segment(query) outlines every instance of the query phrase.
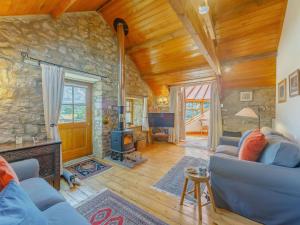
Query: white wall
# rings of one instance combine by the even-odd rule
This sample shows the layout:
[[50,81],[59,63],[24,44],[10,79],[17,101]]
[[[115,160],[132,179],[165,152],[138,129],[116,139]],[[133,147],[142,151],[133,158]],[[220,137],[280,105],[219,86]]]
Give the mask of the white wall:
[[[276,129],[284,133],[300,142],[300,96],[293,97],[289,97],[289,89],[288,75],[300,68],[300,0],[289,0],[287,8],[280,41],[278,50],[276,74],[277,78],[277,83],[283,79],[287,77],[287,102],[283,103],[278,103],[277,98],[276,99]],[[278,97],[278,89],[276,94]]]

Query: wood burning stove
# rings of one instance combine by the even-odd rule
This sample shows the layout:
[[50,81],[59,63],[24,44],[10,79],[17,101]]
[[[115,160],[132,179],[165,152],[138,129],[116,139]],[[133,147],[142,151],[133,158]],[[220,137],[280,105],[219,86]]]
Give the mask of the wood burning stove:
[[118,18],[114,20],[114,27],[117,33],[118,41],[118,62],[119,66],[118,71],[118,78],[119,82],[118,87],[118,128],[111,133],[111,143],[112,155],[111,155],[113,159],[118,159],[122,161],[124,154],[135,151],[134,144],[133,135],[133,131],[129,129],[124,129],[125,123],[125,91],[125,56],[124,39],[128,32],[128,27],[126,23],[123,19]]

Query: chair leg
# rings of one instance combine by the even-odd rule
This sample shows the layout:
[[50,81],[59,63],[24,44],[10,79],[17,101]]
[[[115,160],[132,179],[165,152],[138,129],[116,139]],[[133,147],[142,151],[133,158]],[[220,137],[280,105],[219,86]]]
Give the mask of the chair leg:
[[210,199],[212,207],[214,211],[215,212],[216,212],[216,208],[214,198],[211,187],[208,180],[207,182],[206,180],[206,184]]
[[188,182],[188,178],[185,178],[184,184],[183,191],[181,196],[180,205],[183,205],[184,200],[187,188]]
[[198,223],[201,224],[202,224],[202,209],[201,196],[201,192],[200,183],[197,183],[197,189],[196,187],[197,191],[197,195],[198,211],[198,218],[199,216],[198,220]]

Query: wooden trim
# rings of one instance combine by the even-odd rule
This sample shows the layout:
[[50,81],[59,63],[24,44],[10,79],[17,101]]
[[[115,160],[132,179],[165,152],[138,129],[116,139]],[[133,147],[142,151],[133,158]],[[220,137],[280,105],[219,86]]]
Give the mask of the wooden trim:
[[58,6],[51,12],[51,16],[55,19],[59,18],[62,14],[68,10],[77,0],[61,0]]
[[200,0],[169,0],[169,2],[175,11],[178,17],[193,39],[198,47],[199,47],[201,52],[209,64],[216,74],[221,75],[221,68],[219,60],[216,54],[215,46],[213,40],[209,37],[204,29],[204,23],[198,12],[198,9],[201,4]]

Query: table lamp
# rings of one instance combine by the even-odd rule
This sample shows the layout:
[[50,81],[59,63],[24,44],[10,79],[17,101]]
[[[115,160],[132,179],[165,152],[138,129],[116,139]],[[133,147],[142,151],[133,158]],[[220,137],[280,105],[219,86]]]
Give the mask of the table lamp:
[[260,112],[258,116],[255,111],[252,109],[248,107],[246,107],[244,108],[234,115],[237,116],[244,117],[253,118],[257,118],[258,120],[258,126],[260,130]]

